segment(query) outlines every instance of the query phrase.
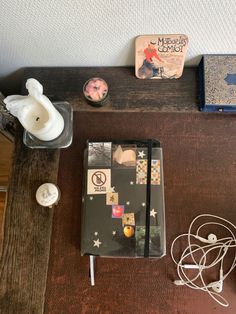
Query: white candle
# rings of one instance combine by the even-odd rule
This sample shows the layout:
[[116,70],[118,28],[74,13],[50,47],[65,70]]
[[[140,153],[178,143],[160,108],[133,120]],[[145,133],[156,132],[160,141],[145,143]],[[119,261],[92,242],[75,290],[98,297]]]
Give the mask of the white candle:
[[60,113],[58,112],[50,101],[43,93],[43,87],[37,80],[33,79],[28,79],[26,83],[26,87],[30,95],[26,96],[14,95],[6,97],[4,100],[6,106],[10,113],[17,117],[24,128],[33,135],[39,139],[43,141],[48,141],[56,139],[62,132],[64,128],[64,120]]

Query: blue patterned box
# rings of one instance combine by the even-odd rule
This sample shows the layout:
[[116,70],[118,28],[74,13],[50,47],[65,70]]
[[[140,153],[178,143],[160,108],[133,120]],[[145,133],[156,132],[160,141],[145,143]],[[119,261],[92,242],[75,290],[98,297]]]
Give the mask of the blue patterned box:
[[199,77],[200,99],[200,110],[207,112],[236,112],[236,55],[204,55],[199,65]]

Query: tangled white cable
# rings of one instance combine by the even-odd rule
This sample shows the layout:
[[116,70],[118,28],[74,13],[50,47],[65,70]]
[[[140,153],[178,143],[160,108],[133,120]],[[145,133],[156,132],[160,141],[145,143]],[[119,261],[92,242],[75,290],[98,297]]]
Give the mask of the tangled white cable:
[[[193,219],[190,225],[187,233],[177,236],[172,243],[171,248],[171,255],[172,259],[177,266],[177,272],[180,279],[174,281],[174,285],[185,285],[193,289],[200,290],[207,292],[216,302],[225,307],[229,306],[228,301],[222,296],[220,294],[223,288],[223,282],[226,278],[229,275],[236,265],[236,226],[229,221],[221,217],[209,214],[202,214]],[[207,239],[199,236],[200,230],[207,226],[214,225],[224,228],[227,232],[229,236],[218,239],[216,235],[212,233],[208,235]],[[177,240],[186,236],[188,244],[178,261],[174,257],[173,251]],[[219,265],[219,279],[210,283],[206,283],[204,274],[212,267],[216,267]],[[231,265],[227,271],[224,270],[224,260],[230,247],[235,249],[235,250]],[[195,227],[196,221],[203,217],[214,218],[215,221],[202,224],[198,227],[195,235],[193,232],[193,227]],[[188,269],[195,270],[196,273],[193,278],[189,278]],[[209,263],[210,255],[214,254],[214,260]],[[196,240],[206,244],[204,245],[200,245],[196,243]]]

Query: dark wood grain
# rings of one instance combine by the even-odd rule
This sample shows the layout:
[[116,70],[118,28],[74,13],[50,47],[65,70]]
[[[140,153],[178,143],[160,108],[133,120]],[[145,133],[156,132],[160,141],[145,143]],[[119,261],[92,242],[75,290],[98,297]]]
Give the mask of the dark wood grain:
[[5,208],[6,196],[6,192],[1,192],[0,190],[0,251],[1,251],[3,235],[3,224]]
[[36,191],[39,185],[46,182],[56,182],[57,178],[59,155],[59,151],[53,150],[49,151],[45,150],[34,150],[26,148],[22,142],[22,130],[20,129],[16,136],[16,139],[13,163],[8,192],[8,197],[5,215],[4,232],[0,265],[0,313],[43,313],[44,300],[50,244],[51,229],[53,213],[53,209],[43,208],[36,203],[35,196]]
[[7,187],[8,183],[8,178],[10,169],[12,162],[12,154],[13,148],[14,146],[12,142],[7,139],[9,138],[7,138],[0,133],[0,186],[4,186]]
[[[185,68],[183,75],[180,79],[175,80],[143,80],[137,79],[134,75],[134,67],[114,67],[70,68],[49,68],[26,68],[24,74],[23,87],[24,87],[26,79],[32,77],[37,79],[44,85],[44,93],[52,100],[62,100],[69,101],[72,105],[74,110],[83,111],[107,112],[112,111],[118,112],[123,111],[129,112],[142,111],[175,111],[179,112],[184,111],[191,111],[195,112],[198,110],[196,68]],[[105,106],[101,108],[96,108],[87,104],[82,92],[84,83],[90,78],[96,76],[101,77],[106,80],[109,86],[109,99]]]
[[[235,313],[236,305],[236,270],[225,280],[222,294],[230,302],[230,307],[226,309],[216,304],[207,293],[192,290],[186,287],[175,287],[172,280],[177,279],[176,268],[170,257],[170,244],[178,234],[186,232],[192,219],[198,214],[209,213],[222,216],[236,224],[236,166],[235,162],[236,150],[236,124],[235,115],[217,114],[179,113],[106,113],[76,112],[74,119],[74,138],[73,145],[68,149],[61,152],[58,183],[62,192],[62,198],[55,212],[52,237],[52,241],[47,284],[45,313],[68,313],[72,314],[83,313],[123,313],[200,314],[204,313],[209,314]],[[87,139],[95,139],[99,140],[156,138],[160,140],[163,146],[166,212],[167,255],[160,260],[146,259],[98,258],[96,266],[96,286],[91,288],[88,273],[88,257],[80,257],[80,235],[83,164],[83,151]],[[216,268],[209,280],[218,280],[219,273]]]
[[[236,224],[235,211],[236,179],[235,158],[236,153],[235,114],[201,114],[198,110],[196,68],[186,68],[182,79],[170,81],[139,80],[134,77],[134,68],[27,68],[24,72],[23,87],[27,78],[34,77],[44,85],[44,93],[53,100],[68,100],[75,110],[74,131],[74,138],[72,146],[61,151],[58,183],[62,193],[61,200],[55,210],[52,224],[53,211],[38,206],[35,201],[35,191],[40,184],[48,181],[56,183],[59,157],[59,151],[33,150],[27,149],[22,142],[22,132],[17,134],[5,221],[3,248],[0,264],[0,313],[42,313],[43,309],[47,313],[179,313],[183,314],[222,313],[222,308],[217,305],[205,294],[201,292],[191,291],[184,287],[174,287],[172,282],[176,277],[175,267],[169,257],[170,243],[177,234],[185,231],[192,218],[200,213],[207,212],[222,215]],[[83,149],[88,138],[101,140],[152,137],[161,140],[164,151],[164,161],[167,238],[167,256],[160,260],[128,259],[97,259],[96,287],[91,288],[88,278],[88,259],[80,256],[79,244],[80,240],[80,211],[81,205]],[[108,105],[98,109],[86,104],[82,94],[82,88],[85,81],[92,76],[102,76],[108,83],[110,88]],[[223,294],[231,304],[223,313],[234,313],[236,306],[235,272],[225,281]],[[49,260],[50,238],[51,248]]]

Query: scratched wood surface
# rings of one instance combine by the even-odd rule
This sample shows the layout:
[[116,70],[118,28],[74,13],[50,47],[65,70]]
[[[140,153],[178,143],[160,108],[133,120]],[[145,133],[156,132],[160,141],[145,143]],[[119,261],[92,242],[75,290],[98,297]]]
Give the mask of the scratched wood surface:
[[[236,224],[236,165],[235,161],[236,151],[236,115],[217,114],[179,113],[96,113],[75,112],[74,141],[70,148],[61,152],[58,181],[63,196],[55,211],[46,295],[45,313],[108,313],[189,314],[230,314],[235,314],[236,304],[236,268],[225,281],[222,294],[230,303],[230,308],[223,308],[215,303],[207,293],[190,289],[186,287],[177,287],[172,283],[177,277],[176,267],[170,257],[170,244],[178,234],[186,232],[192,219],[199,214],[208,213],[223,216]],[[160,260],[148,259],[96,258],[96,285],[91,288],[88,273],[88,257],[80,257],[81,208],[83,165],[83,151],[87,139],[94,139],[98,140],[156,138],[161,141],[163,149],[166,213],[167,255]],[[220,270],[216,267],[207,278],[209,282],[218,280]],[[213,226],[206,234],[213,232],[221,239],[222,229],[218,230]],[[224,262],[225,270],[232,261],[231,254]],[[100,214],[94,203],[94,219]],[[174,253],[179,256],[178,248],[185,248],[183,241]]]
[[0,251],[1,251],[3,235],[3,226],[5,207],[5,203],[7,194],[7,190],[9,179],[9,175],[12,162],[12,154],[14,146],[14,143],[13,143],[0,133]]
[[11,142],[4,136],[0,133],[0,186],[7,186],[8,184],[9,174],[12,161],[12,153],[14,145],[12,142]]
[[[135,78],[134,67],[114,67],[62,68],[53,68],[25,68],[24,75],[23,87],[26,79],[32,77],[37,79],[44,85],[44,93],[52,100],[64,100],[69,101],[72,105],[74,110],[85,111],[108,112],[113,111],[117,112],[124,111],[128,112],[153,111],[173,111],[182,112],[180,111],[195,112],[198,110],[197,101],[197,79],[196,81],[197,72],[196,68],[189,67],[184,69],[183,75],[180,79],[166,80],[142,80]],[[101,108],[95,108],[87,104],[83,96],[83,85],[90,77],[101,77],[106,80],[109,86],[109,98],[105,106]]]
[[0,251],[1,251],[3,235],[3,226],[4,218],[5,206],[6,196],[6,192],[0,192]]
[[[235,152],[235,115],[209,115],[198,112],[196,68],[185,69],[183,77],[179,80],[157,82],[139,80],[134,77],[134,68],[25,68],[23,86],[26,79],[30,77],[37,78],[44,86],[45,93],[53,100],[67,100],[72,104],[75,112],[74,129],[74,140],[71,147],[61,151],[58,183],[62,192],[62,198],[55,210],[52,224],[53,211],[42,208],[35,203],[34,195],[38,185],[46,181],[57,182],[59,151],[48,151],[30,150],[23,146],[21,132],[17,136],[5,223],[3,249],[0,264],[0,308],[3,313],[42,313],[44,308],[44,313],[105,313],[222,313],[222,309],[218,307],[205,295],[192,293],[182,287],[174,288],[171,282],[175,277],[175,269],[169,258],[169,245],[174,236],[183,231],[194,216],[202,211],[223,214],[234,222],[235,218]],[[86,139],[94,137],[100,139],[136,137],[137,138],[157,137],[161,140],[164,150],[164,162],[167,222],[167,256],[158,262],[154,260],[113,260],[99,259],[97,263],[96,286],[91,290],[88,278],[88,260],[79,256],[82,168],[82,155]],[[92,76],[99,76],[107,80],[110,87],[110,99],[106,107],[98,109],[86,104],[82,94],[82,88],[85,81]],[[224,313],[232,313],[236,305],[234,280],[229,280],[225,292],[232,306]],[[202,308],[206,303],[206,310]]]
[[35,193],[39,185],[45,182],[56,182],[59,157],[59,151],[35,150],[29,149],[23,145],[21,127],[18,131],[16,138],[12,169],[8,191],[8,197],[5,215],[4,228],[0,266],[0,313],[42,313],[43,311],[49,253],[53,210],[40,207],[35,200]]

